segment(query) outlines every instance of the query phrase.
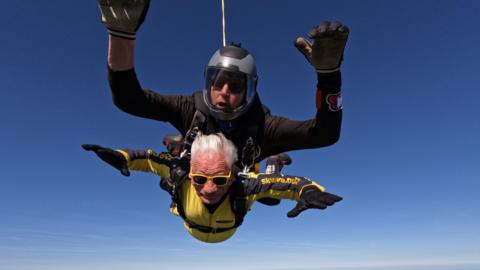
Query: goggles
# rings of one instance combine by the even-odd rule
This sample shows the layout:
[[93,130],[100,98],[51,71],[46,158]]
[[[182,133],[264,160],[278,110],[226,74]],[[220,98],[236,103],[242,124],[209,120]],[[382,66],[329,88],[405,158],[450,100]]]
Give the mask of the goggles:
[[239,94],[246,91],[247,81],[246,75],[240,72],[237,72],[220,69],[207,69],[207,89],[218,90],[222,88],[226,84],[228,84],[229,89],[231,93],[235,94]]
[[209,176],[202,174],[198,174],[200,173],[195,174],[190,171],[189,176],[192,181],[193,184],[201,186],[205,185],[209,180],[214,184],[217,186],[223,186],[227,184],[231,176],[231,171],[229,171],[228,175],[219,175]]

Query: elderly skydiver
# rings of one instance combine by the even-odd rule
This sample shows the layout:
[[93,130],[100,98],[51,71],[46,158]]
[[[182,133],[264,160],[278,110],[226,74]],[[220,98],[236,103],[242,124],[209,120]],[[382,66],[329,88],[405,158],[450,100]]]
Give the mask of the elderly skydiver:
[[129,170],[135,170],[154,173],[172,181],[167,189],[172,197],[171,212],[182,217],[185,229],[194,237],[201,241],[212,243],[224,241],[231,237],[242,223],[247,211],[251,209],[254,202],[262,198],[288,199],[297,201],[296,205],[286,216],[295,217],[305,210],[314,208],[319,209],[324,209],[341,200],[339,196],[325,192],[325,188],[305,177],[293,176],[278,174],[256,174],[252,172],[245,174],[236,172],[234,164],[237,159],[237,150],[233,143],[224,137],[221,133],[206,135],[199,132],[193,142],[191,149],[191,158],[184,157],[180,158],[174,157],[168,152],[157,154],[150,150],[145,151],[115,150],[95,145],[82,145],[85,150],[94,151],[100,158],[119,170],[124,175],[130,175]]

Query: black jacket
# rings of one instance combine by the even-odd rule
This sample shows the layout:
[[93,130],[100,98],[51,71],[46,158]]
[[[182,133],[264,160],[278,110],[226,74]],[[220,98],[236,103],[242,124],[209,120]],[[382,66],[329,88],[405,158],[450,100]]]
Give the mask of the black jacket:
[[[340,86],[341,82],[340,71],[326,75],[319,74],[317,88],[322,97],[315,118],[303,121],[295,121],[284,117],[271,115],[261,104],[258,95],[248,112],[235,120],[236,129],[229,134],[225,134],[228,139],[232,140],[239,150],[239,158],[246,140],[248,128],[254,125],[259,125],[258,134],[256,138],[261,150],[257,162],[271,155],[294,150],[323,147],[332,145],[339,139],[342,115],[342,110],[331,110],[326,97],[330,94],[340,93]],[[162,95],[156,92],[142,88],[133,69],[125,71],[115,71],[109,70],[109,80],[114,104],[122,110],[130,114],[142,117],[171,123],[181,134],[185,135],[189,128],[196,110],[194,96],[168,95]],[[217,122],[211,115],[207,115],[206,124],[202,131],[207,134],[219,131]]]

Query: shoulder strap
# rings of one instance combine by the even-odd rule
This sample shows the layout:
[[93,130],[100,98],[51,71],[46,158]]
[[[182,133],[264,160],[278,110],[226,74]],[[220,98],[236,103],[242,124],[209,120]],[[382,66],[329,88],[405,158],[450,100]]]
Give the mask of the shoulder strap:
[[198,101],[197,100],[201,97],[200,95],[201,93],[202,92],[198,91],[194,93],[195,109],[196,109],[191,122],[188,130],[185,135],[183,142],[183,151],[181,155],[182,157],[185,156],[189,157],[190,156],[190,152],[191,146],[194,140],[197,135],[198,131],[203,130],[206,122],[206,117],[204,113],[197,108]]
[[262,104],[258,96],[254,102],[256,103],[252,107],[250,113],[251,113],[248,117],[249,124],[246,128],[246,140],[244,146],[242,150],[242,158],[241,162],[244,170],[243,172],[246,173],[251,170],[255,163],[259,162],[258,158],[260,157],[261,153],[261,144],[264,136],[265,116],[270,114],[269,108]]
[[[261,148],[258,144],[258,140],[254,140],[255,136],[251,136],[254,134],[249,134],[249,136],[244,145],[241,155],[241,163],[243,167],[243,173],[248,173],[255,164],[257,159],[260,155]],[[257,127],[255,126],[256,127],[252,127],[252,129]]]
[[203,92],[204,91],[200,90],[194,92],[194,97],[195,109],[200,111],[206,115],[208,115],[209,111],[207,106],[205,103]]
[[235,223],[233,227],[237,227],[241,225],[246,214],[248,210],[247,205],[246,193],[244,181],[245,181],[243,177],[238,177],[233,183],[231,187],[230,196],[230,202],[232,210],[235,215]]
[[181,157],[185,157],[190,158],[190,154],[191,146],[197,135],[200,130],[205,122],[205,116],[201,112],[197,110],[194,115],[194,116],[190,125],[190,127],[185,136],[183,142],[183,151],[180,155]]
[[179,215],[184,219],[186,219],[184,210],[181,201],[181,187],[187,177],[189,170],[189,159],[185,157],[177,158],[177,157],[172,160],[172,166],[170,170],[170,178],[172,182],[173,186],[172,186],[170,195],[172,199],[172,203],[176,204]]

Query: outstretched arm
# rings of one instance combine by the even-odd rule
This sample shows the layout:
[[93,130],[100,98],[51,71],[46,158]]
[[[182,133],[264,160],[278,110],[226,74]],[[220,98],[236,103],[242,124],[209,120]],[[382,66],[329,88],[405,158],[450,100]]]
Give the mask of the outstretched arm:
[[301,149],[322,147],[331,145],[337,142],[340,136],[340,131],[342,115],[341,78],[340,67],[343,57],[343,53],[347,40],[349,32],[348,28],[339,22],[324,22],[313,28],[309,35],[313,42],[308,39],[300,37],[296,39],[295,45],[300,52],[304,55],[307,60],[315,69],[317,76],[316,98],[315,102],[317,110],[315,118],[310,120],[302,121],[296,121],[283,117],[273,116],[267,117],[266,124],[266,139],[270,141],[275,141],[267,151],[266,155],[276,154],[282,152]]
[[[305,57],[310,64],[315,68],[317,75],[316,104],[317,112],[314,126],[311,132],[316,136],[322,138],[324,144],[332,144],[336,142],[340,135],[340,131],[342,112],[341,79],[340,67],[343,60],[344,51],[347,41],[349,33],[348,27],[337,21],[331,22],[326,21],[321,23],[310,31],[308,37],[313,40],[312,44],[308,39],[300,37],[296,39],[295,44],[297,48]],[[325,132],[329,135],[323,137],[320,135]]]
[[136,33],[144,21],[149,8],[150,0],[98,0],[98,4],[101,14],[101,21],[106,27],[109,33],[108,64],[111,69],[117,71],[132,69],[134,66],[134,48],[136,36]]
[[291,176],[283,176],[279,174],[275,175],[258,175],[250,174],[248,178],[244,180],[249,205],[253,204],[254,201],[265,197],[296,200],[298,204],[286,215],[289,217],[295,217],[305,210],[313,208],[320,209],[324,209],[343,199],[339,196],[325,192],[325,188],[305,177]]
[[170,170],[173,158],[173,156],[167,152],[162,152],[158,154],[151,150],[132,150],[124,149],[122,150],[115,150],[120,153],[121,153],[126,160],[128,168],[131,170],[141,171],[149,173],[153,173],[163,177],[170,178]]
[[152,91],[143,89],[137,77],[134,69],[135,65],[134,61],[136,33],[145,19],[150,4],[150,0],[98,0],[102,21],[109,33],[108,61],[109,81],[114,104],[121,110],[130,114],[142,117],[156,120],[169,122],[183,134],[187,129],[194,111],[193,98],[181,96],[165,96]]
[[153,173],[163,177],[170,177],[170,169],[173,158],[169,153],[164,152],[157,154],[151,150],[115,150],[97,145],[89,144],[85,144],[81,146],[86,150],[95,152],[98,157],[120,171],[123,175],[128,176],[130,175],[129,170],[143,171],[144,172]]

